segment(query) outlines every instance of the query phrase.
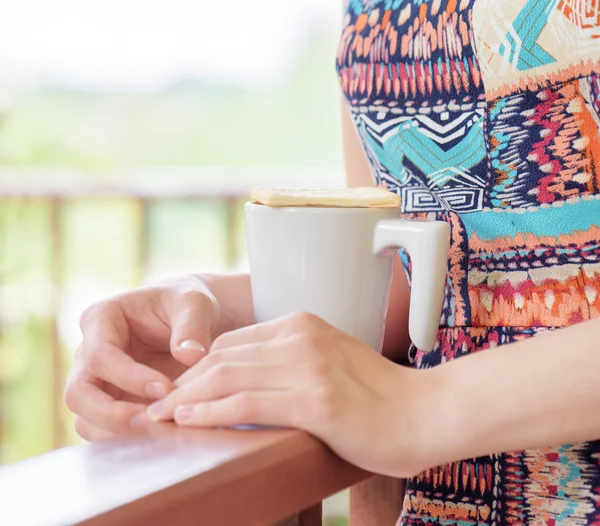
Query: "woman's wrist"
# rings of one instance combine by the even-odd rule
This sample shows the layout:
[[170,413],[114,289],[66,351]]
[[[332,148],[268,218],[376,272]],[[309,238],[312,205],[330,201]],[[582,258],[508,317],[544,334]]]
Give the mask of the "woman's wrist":
[[399,478],[404,478],[415,475],[430,467],[441,464],[438,460],[443,457],[441,451],[448,446],[443,437],[443,428],[447,426],[442,420],[449,420],[444,409],[444,389],[440,383],[438,371],[434,369],[419,370],[402,365],[390,364],[394,369],[391,381],[390,397],[391,403],[383,416],[381,435],[387,436],[382,448],[389,448],[389,461],[390,471],[383,474]]
[[477,403],[477,391],[465,392],[466,382],[462,375],[461,367],[449,367],[443,365],[427,370],[428,396],[427,404],[428,409],[423,419],[422,430],[424,445],[423,463],[425,464],[424,469],[442,465],[468,457],[469,444],[473,437],[472,430],[469,426],[470,422],[472,404]]
[[430,468],[473,456],[469,452],[481,448],[480,438],[477,430],[473,429],[473,420],[477,417],[478,405],[481,405],[477,390],[468,390],[469,379],[462,378],[462,369],[457,361],[451,368],[447,364],[430,369],[418,370],[402,369],[403,382],[410,387],[403,389],[405,401],[398,410],[404,417],[398,432],[403,443],[409,445],[402,458],[397,461],[401,471],[398,476],[412,476]]
[[452,444],[461,440],[455,422],[457,418],[456,411],[457,405],[453,398],[453,394],[449,379],[442,368],[418,370],[421,388],[415,390],[415,396],[411,397],[411,411],[414,415],[412,419],[416,422],[414,444],[415,450],[414,458],[417,464],[415,472],[420,472],[431,467],[447,463],[452,455]]

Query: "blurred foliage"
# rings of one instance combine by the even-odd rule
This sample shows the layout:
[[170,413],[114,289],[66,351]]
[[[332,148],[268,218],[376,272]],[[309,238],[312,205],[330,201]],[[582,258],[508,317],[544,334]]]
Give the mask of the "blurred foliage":
[[52,409],[51,384],[53,380],[50,351],[51,318],[53,313],[48,284],[51,264],[51,245],[45,241],[50,240],[49,223],[49,208],[47,202],[39,200],[14,199],[2,203],[0,207],[0,281],[4,285],[0,299],[0,306],[2,329],[0,336],[0,384],[2,391],[0,406],[1,460],[22,458],[44,452],[51,448],[54,425]]
[[339,165],[341,144],[339,125],[339,91],[334,67],[335,41],[331,31],[315,29],[284,85],[268,91],[251,90],[239,87],[212,85],[188,79],[158,93],[94,93],[70,91],[62,89],[40,89],[22,94],[0,121],[0,166],[65,166],[98,169],[133,166],[169,165],[294,165]]

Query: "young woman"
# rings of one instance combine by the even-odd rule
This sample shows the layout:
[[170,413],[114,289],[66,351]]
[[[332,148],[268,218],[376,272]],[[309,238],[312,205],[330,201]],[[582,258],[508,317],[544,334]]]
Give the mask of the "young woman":
[[[338,71],[348,106],[345,121],[348,185],[381,184],[402,196],[402,212],[407,218],[443,219],[453,226],[448,282],[436,349],[428,355],[409,347],[407,335],[408,285],[400,264],[395,274],[383,357],[310,315],[298,314],[266,324],[254,325],[248,276],[197,276],[131,291],[91,307],[82,318],[83,339],[66,391],[66,403],[77,415],[77,430],[84,438],[97,439],[155,420],[173,419],[184,426],[212,426],[250,423],[298,427],[316,435],[347,460],[372,471],[409,479],[400,524],[593,524],[600,518],[600,403],[600,10],[593,0],[350,0],[339,50]],[[397,365],[408,358],[412,367]]]

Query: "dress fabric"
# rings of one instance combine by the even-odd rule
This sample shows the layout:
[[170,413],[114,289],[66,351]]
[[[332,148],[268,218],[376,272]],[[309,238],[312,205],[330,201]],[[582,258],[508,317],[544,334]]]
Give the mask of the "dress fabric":
[[[600,0],[349,0],[337,60],[340,82],[376,182],[401,196],[403,216],[413,219],[440,219],[451,223],[452,233],[446,291],[437,344],[430,354],[411,349],[411,360],[416,368],[429,368],[464,355],[513,342],[600,316]],[[431,469],[409,480],[400,524],[497,525],[524,524],[600,524],[600,441],[483,457]],[[411,262],[403,257],[409,276]]]

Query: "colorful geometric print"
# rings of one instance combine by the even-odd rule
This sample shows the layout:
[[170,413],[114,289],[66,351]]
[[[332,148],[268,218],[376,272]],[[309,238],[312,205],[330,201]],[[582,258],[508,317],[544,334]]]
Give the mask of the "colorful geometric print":
[[594,169],[600,165],[600,138],[597,132],[599,119],[597,94],[592,88],[592,79],[585,77],[544,88],[534,92],[530,91],[499,99],[490,104],[488,121],[489,151],[494,178],[487,205],[492,208],[523,207],[554,202],[598,193],[600,189],[600,172]]
[[[443,466],[430,470],[411,480],[405,499],[405,513],[401,524],[408,525],[438,524],[483,525],[495,524],[504,525],[580,525],[594,524],[597,518],[595,504],[597,497],[583,481],[592,477],[597,467],[593,459],[595,448],[589,444],[579,444],[547,449],[489,456]],[[498,491],[497,498],[487,499],[490,489],[504,488],[503,492]],[[435,520],[424,520],[433,516]]]
[[399,106],[401,100],[409,98],[413,100],[426,99],[441,95],[445,97],[450,93],[461,97],[465,95],[479,92],[480,75],[473,48],[474,41],[470,21],[473,0],[452,0],[448,2],[415,0],[366,0],[351,0],[345,20],[344,28],[338,51],[338,70],[343,91],[354,102],[363,102],[381,97],[388,99],[390,107]]
[[[600,315],[600,0],[350,0],[337,59],[340,81],[376,183],[402,196],[402,214],[409,219],[448,221],[452,231],[447,282],[437,344],[431,354],[411,349],[413,366],[426,369],[483,349],[498,348]],[[600,524],[600,443],[595,442],[467,460],[429,470],[409,481],[401,524]],[[410,262],[405,253],[403,259],[410,283]]]
[[454,100],[432,107],[423,104],[419,107],[409,106],[405,112],[381,109],[372,116],[367,113],[354,113],[354,119],[360,134],[370,150],[369,154],[378,165],[382,180],[390,185],[401,184],[401,195],[407,212],[413,212],[450,209],[465,212],[482,209],[486,181],[477,175],[487,170],[486,146],[483,131],[485,101],[466,98],[460,103]]
[[523,340],[556,329],[552,327],[519,327],[515,326],[483,327],[466,327],[448,327],[440,328],[437,341],[433,351],[428,354],[412,348],[411,359],[416,367],[420,369],[432,368],[442,363],[483,350],[489,349]]
[[595,0],[478,0],[473,9],[473,23],[479,62],[485,90],[489,100],[508,95],[520,90],[541,88],[555,83],[582,77],[598,70],[600,62],[600,4]]

